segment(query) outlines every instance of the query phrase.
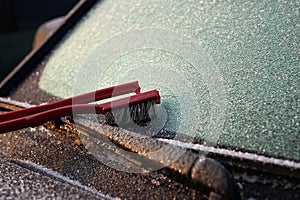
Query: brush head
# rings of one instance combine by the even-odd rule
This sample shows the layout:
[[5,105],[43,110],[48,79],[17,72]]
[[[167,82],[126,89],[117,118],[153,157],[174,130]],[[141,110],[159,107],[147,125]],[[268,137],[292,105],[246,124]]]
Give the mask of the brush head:
[[156,116],[155,106],[156,102],[155,100],[146,100],[148,101],[144,101],[113,109],[105,113],[105,120],[107,124],[114,126],[124,127],[137,126],[135,125],[142,126],[147,126]]

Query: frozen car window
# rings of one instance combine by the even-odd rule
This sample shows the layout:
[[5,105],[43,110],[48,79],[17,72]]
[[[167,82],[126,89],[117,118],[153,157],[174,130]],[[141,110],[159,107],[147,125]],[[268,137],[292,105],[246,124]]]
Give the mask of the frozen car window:
[[163,1],[152,0],[144,1],[107,1],[100,1],[68,34],[53,52],[39,82],[40,88],[58,97],[66,97],[104,87],[131,81],[139,80],[143,90],[159,89],[163,98],[161,106],[167,113],[166,129],[201,138],[209,142],[217,142],[221,145],[272,156],[300,160],[299,105],[300,61],[299,38],[300,32],[299,1],[236,1],[228,2],[206,1],[183,1],[179,0]]

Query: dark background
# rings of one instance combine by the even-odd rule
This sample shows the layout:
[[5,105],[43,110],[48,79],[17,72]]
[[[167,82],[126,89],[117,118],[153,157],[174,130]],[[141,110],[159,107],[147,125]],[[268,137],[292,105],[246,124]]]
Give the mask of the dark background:
[[54,18],[66,15],[68,12],[79,0],[0,0],[0,80],[4,78],[30,51],[31,50],[35,32],[37,30],[38,26],[45,22]]

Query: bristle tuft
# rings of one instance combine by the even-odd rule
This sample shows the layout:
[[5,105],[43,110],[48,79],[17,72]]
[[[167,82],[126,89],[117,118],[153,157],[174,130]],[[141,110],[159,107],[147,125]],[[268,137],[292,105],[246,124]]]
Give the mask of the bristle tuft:
[[133,125],[135,124],[139,126],[145,126],[149,124],[151,120],[155,117],[156,113],[154,107],[155,103],[154,99],[150,101],[142,102],[128,106],[115,109],[106,113],[105,116],[106,123],[113,126],[120,126],[120,127]]

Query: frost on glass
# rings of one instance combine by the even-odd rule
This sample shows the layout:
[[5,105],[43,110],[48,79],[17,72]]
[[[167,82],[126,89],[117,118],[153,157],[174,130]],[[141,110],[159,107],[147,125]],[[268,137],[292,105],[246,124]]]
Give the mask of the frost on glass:
[[[179,0],[165,1],[123,1],[102,1],[78,23],[52,53],[39,84],[42,89],[56,96],[67,97],[83,92],[133,80],[140,80],[143,90],[160,89],[163,97],[162,105],[166,110],[170,119],[166,127],[176,130],[181,125],[184,133],[210,140],[217,140],[219,144],[232,146],[273,156],[300,160],[299,101],[300,66],[299,39],[300,31],[299,2],[261,1],[228,2],[206,1],[183,1]],[[116,38],[137,32],[142,30],[166,30],[182,36],[181,40],[187,44],[181,53],[174,51],[179,43],[169,44],[157,38],[158,43],[171,47],[171,51],[161,48],[152,48],[144,34],[145,48],[128,49],[105,66],[101,66],[101,55],[96,53],[108,48],[111,52],[118,52],[121,47]],[[190,55],[203,61],[200,67],[181,55]],[[140,39],[124,37],[121,44],[132,45]],[[203,50],[203,54],[195,56],[194,45]],[[203,55],[209,56],[207,65]],[[217,137],[211,133],[216,129]],[[217,76],[213,79],[209,78],[212,74]]]

